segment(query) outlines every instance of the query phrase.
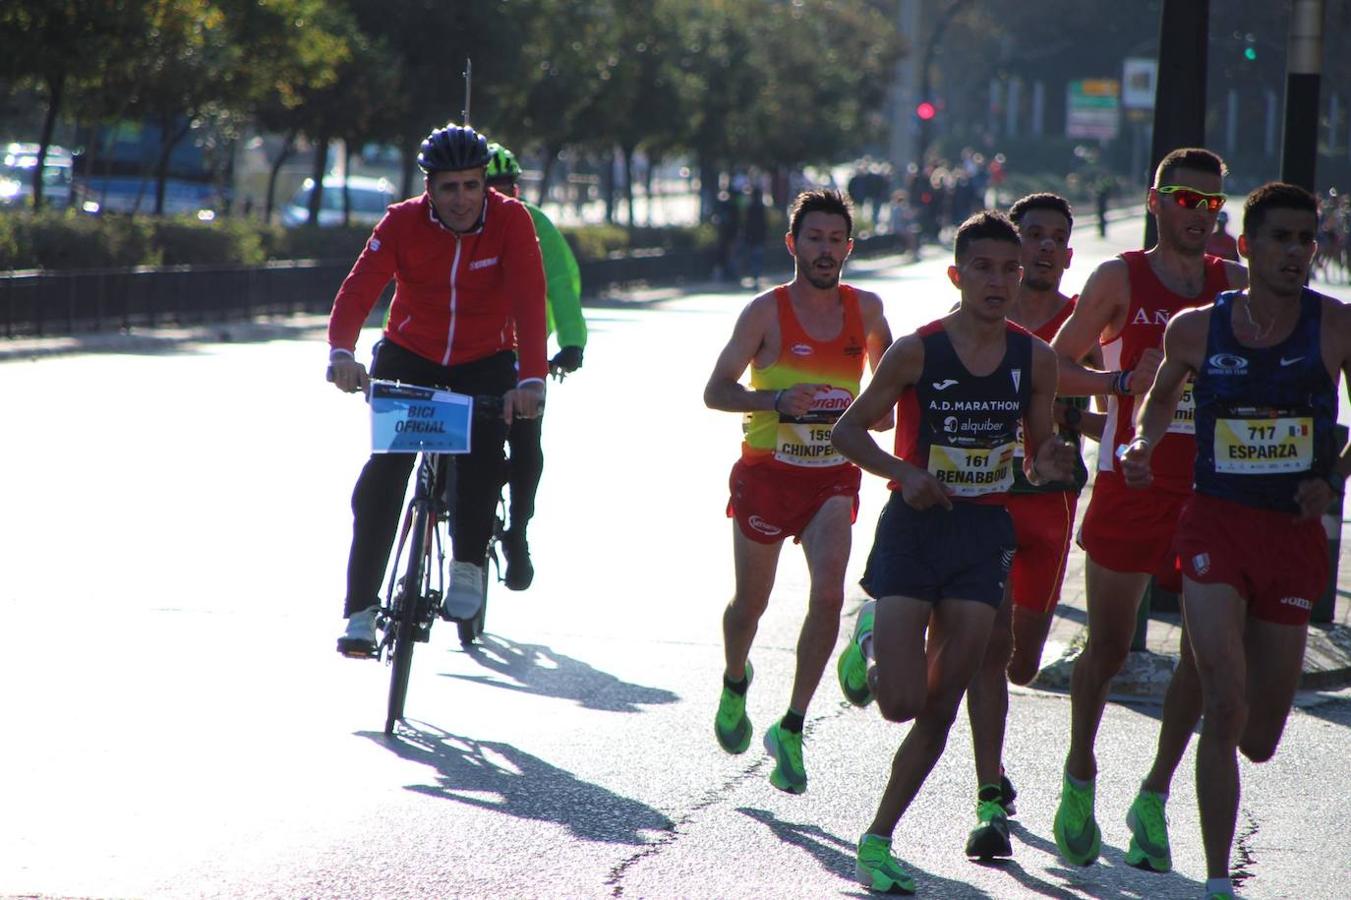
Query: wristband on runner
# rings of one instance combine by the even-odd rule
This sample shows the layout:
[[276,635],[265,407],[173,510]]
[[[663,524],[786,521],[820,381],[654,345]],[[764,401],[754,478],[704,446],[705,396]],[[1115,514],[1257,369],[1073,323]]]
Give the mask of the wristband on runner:
[[1130,383],[1132,372],[1127,370],[1119,370],[1114,373],[1110,389],[1113,394],[1120,396],[1125,396],[1130,394]]
[[784,391],[782,389],[775,392],[772,405],[772,408],[775,413],[780,413],[779,407],[779,403]]

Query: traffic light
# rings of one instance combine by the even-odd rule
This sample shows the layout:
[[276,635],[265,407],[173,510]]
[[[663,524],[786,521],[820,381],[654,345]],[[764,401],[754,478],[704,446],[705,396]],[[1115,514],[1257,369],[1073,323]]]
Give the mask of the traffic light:
[[926,100],[918,103],[915,109],[915,114],[918,119],[922,121],[929,121],[934,119],[937,111],[935,105],[931,102]]

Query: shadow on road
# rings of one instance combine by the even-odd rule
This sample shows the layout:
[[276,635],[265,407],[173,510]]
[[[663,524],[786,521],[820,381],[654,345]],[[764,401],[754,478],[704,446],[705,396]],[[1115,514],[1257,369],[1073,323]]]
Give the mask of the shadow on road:
[[544,645],[520,644],[485,633],[466,653],[480,665],[496,675],[472,675],[446,674],[442,676],[509,690],[575,701],[584,708],[614,712],[639,713],[643,705],[669,704],[679,701],[679,696],[670,691],[625,682],[584,662],[559,653]]
[[[851,883],[856,883],[854,869],[856,846],[854,842],[836,836],[815,825],[806,825],[779,820],[770,812],[756,808],[740,807],[736,811],[766,826],[782,842],[804,849],[815,858],[825,870]],[[986,898],[991,895],[960,882],[935,876],[906,862],[906,866],[915,877],[920,894],[954,900],[961,898]],[[845,896],[868,897],[874,896],[861,887],[855,892],[845,892]]]
[[200,353],[205,348],[218,344],[308,340],[321,340],[326,332],[326,317],[299,315],[294,317],[264,318],[182,326],[140,327],[128,330],[113,329],[103,332],[0,339],[0,363],[79,354],[159,355]]
[[528,820],[558,823],[580,839],[615,844],[644,845],[649,842],[641,833],[671,829],[672,821],[651,807],[579,779],[572,774],[508,744],[491,741],[480,741],[448,733],[428,724],[405,722],[392,737],[379,732],[358,732],[409,761],[433,767],[437,783],[408,785],[408,790]]
[[[1204,895],[1204,883],[1187,878],[1177,873],[1159,874],[1134,869],[1127,864],[1123,852],[1104,843],[1101,856],[1095,865],[1088,867],[1072,867],[1062,862],[1059,867],[1049,867],[1046,871],[1064,878],[1064,887],[1048,882],[1025,870],[1012,860],[1004,869],[1021,884],[1039,896],[1066,898],[1092,897],[1101,900],[1140,900],[1144,898],[1191,897]],[[1055,857],[1058,852],[1053,841],[1033,833],[1014,820],[1009,831],[1016,841]],[[1118,871],[1131,880],[1132,884],[1122,885],[1109,883],[1124,876],[1106,875],[1109,869]]]

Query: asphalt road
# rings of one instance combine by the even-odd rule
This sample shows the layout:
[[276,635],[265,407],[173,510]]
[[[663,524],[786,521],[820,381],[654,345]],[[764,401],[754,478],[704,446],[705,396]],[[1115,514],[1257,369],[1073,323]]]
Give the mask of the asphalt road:
[[[82,353],[0,363],[6,416],[0,607],[10,644],[0,660],[0,895],[106,897],[641,897],[862,896],[851,880],[853,845],[870,818],[904,729],[844,703],[829,672],[808,717],[808,794],[794,798],[770,788],[758,734],[785,708],[807,577],[800,553],[788,551],[752,655],[758,671],[749,706],[758,737],[744,757],[724,756],[710,733],[721,673],[720,611],[731,593],[730,522],[724,518],[727,471],[737,452],[739,417],[704,409],[702,383],[749,292],[654,293],[591,311],[586,368],[552,390],[545,428],[547,467],[531,538],[539,576],[527,594],[493,590],[484,644],[466,653],[443,625],[415,658],[407,727],[391,740],[382,735],[388,669],[336,656],[349,526],[348,496],[369,440],[362,403],[325,385],[323,333],[229,328],[231,341],[115,340]],[[1176,873],[1152,876],[1124,865],[1125,813],[1157,734],[1157,707],[1111,705],[1101,731],[1098,811],[1106,843],[1100,864],[1080,870],[1058,861],[1050,834],[1070,713],[1063,695],[1016,692],[1005,761],[1021,793],[1012,862],[976,866],[960,853],[974,818],[974,783],[964,716],[953,731],[946,754],[897,830],[896,843],[927,897],[1198,898],[1204,877],[1189,753],[1169,802]],[[1248,898],[1344,896],[1351,867],[1344,837],[1351,823],[1351,693],[1303,696],[1275,761],[1247,766],[1234,869]],[[856,264],[852,280],[882,292],[896,334],[941,314],[956,298],[937,255],[918,265]],[[1085,233],[1066,286],[1078,286],[1094,262],[1137,236],[1133,222],[1105,243]],[[885,491],[872,479],[865,490],[849,584],[856,580]]]

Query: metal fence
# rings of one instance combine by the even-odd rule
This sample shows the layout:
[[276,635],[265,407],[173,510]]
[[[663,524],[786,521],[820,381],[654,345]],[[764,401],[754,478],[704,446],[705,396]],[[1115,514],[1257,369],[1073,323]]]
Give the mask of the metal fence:
[[[276,261],[262,266],[185,266],[73,271],[21,271],[0,273],[0,336],[7,338],[114,331],[135,327],[187,325],[246,319],[262,315],[290,315],[305,312],[321,313],[329,310],[334,296],[350,268],[351,260],[333,261]],[[582,282],[589,294],[629,282],[672,283],[708,278],[713,268],[712,251],[639,251],[622,257],[581,263]],[[859,254],[897,252],[901,240],[892,234],[860,239],[855,247]]]
[[98,332],[138,327],[196,324],[249,318],[259,315],[279,315],[326,311],[351,262],[287,261],[258,266],[190,266],[74,271],[25,271],[0,274],[0,333],[7,337]]

